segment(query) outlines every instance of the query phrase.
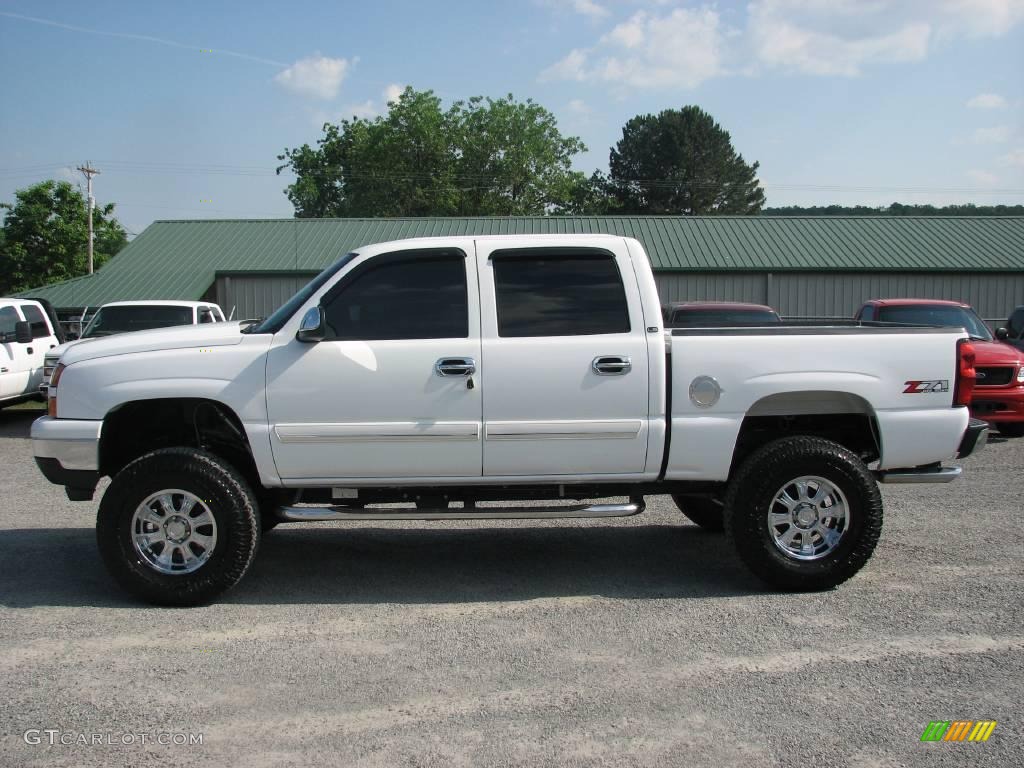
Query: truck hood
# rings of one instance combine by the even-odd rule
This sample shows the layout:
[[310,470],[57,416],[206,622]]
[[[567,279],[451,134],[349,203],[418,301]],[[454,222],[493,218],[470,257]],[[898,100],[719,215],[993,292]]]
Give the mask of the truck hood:
[[199,325],[177,326],[146,331],[124,333],[102,338],[73,341],[52,350],[50,354],[62,350],[61,361],[66,365],[99,358],[133,353],[199,347],[213,347],[239,344],[242,339],[240,321]]
[[985,366],[1019,366],[1024,364],[1024,353],[1009,345],[1001,342],[972,340],[971,344],[976,354],[976,365]]

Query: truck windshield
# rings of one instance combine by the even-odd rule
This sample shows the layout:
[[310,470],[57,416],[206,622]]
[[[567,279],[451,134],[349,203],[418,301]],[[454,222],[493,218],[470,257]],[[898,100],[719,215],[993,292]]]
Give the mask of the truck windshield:
[[92,319],[81,338],[95,338],[119,333],[153,329],[181,325],[189,325],[193,323],[193,308],[185,306],[136,305],[110,306],[101,308]]
[[780,319],[776,313],[766,310],[720,309],[709,309],[705,310],[681,310],[674,313],[670,325],[674,327],[697,327],[702,328],[748,326],[757,326],[780,323]]
[[972,310],[961,307],[942,305],[907,305],[903,306],[883,306],[879,308],[878,320],[884,322],[920,325],[964,328],[972,339],[991,341],[993,337],[986,325]]
[[256,324],[242,327],[241,333],[250,334],[276,333],[301,306],[318,290],[345,265],[359,255],[353,252],[341,257],[337,261],[315,277],[282,306],[261,322]]

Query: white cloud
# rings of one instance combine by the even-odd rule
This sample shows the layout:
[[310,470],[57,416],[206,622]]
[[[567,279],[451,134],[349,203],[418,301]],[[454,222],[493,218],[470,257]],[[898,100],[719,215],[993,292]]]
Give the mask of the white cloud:
[[987,171],[972,169],[967,172],[967,176],[974,182],[979,185],[989,187],[997,185],[1000,181],[998,176]]
[[343,108],[343,117],[349,117],[353,116],[365,119],[372,119],[380,114],[378,107],[372,99],[370,99],[362,103],[349,105]]
[[980,128],[976,129],[971,137],[971,142],[975,144],[985,144],[1002,143],[1009,140],[1011,133],[1010,127],[1005,125],[992,126],[994,127]]
[[943,18],[943,33],[950,36],[965,34],[970,37],[999,37],[1007,33],[1011,28],[1024,19],[1024,0],[944,0],[939,5],[939,12]]
[[395,83],[391,83],[383,90],[382,94],[385,104],[398,101],[401,95],[405,91],[405,86]]
[[609,13],[608,9],[592,0],[572,0],[572,6],[576,12],[591,18],[599,18],[607,16]]
[[966,106],[970,108],[985,109],[992,109],[1003,108],[1007,106],[1007,102],[1001,95],[992,93],[982,93],[973,97],[966,102]]
[[579,115],[587,115],[592,112],[591,108],[582,99],[571,99],[567,105],[570,112]]
[[351,64],[348,60],[341,58],[331,58],[318,55],[299,60],[273,77],[275,82],[287,89],[303,96],[324,100],[330,100],[336,97]]
[[615,27],[591,49],[576,49],[542,73],[542,79],[555,79],[585,81],[599,81],[638,88],[693,87],[710,78],[722,73],[722,51],[727,32],[721,24],[718,12],[710,8],[691,10],[678,8],[661,17],[642,11]]
[[1024,148],[1018,148],[1001,157],[1000,160],[1005,164],[1021,168],[1024,168]]
[[562,59],[541,72],[540,77],[541,81],[556,80],[570,80],[583,81],[587,78],[586,68],[588,56],[584,50],[574,49]]
[[919,19],[901,19],[888,13],[885,2],[853,2],[849,0],[831,3],[814,0],[759,0],[750,4],[748,34],[755,58],[763,64],[809,74],[857,76],[865,64],[881,61],[899,62],[920,60],[926,57],[933,27],[926,21]]

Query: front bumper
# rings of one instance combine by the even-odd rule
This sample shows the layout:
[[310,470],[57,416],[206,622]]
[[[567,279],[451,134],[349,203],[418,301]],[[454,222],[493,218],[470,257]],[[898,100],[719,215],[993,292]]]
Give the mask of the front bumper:
[[48,480],[55,484],[65,486],[69,499],[90,499],[99,479],[99,444],[102,421],[64,419],[42,416],[34,422],[31,429],[32,446],[37,465]]
[[1024,422],[1024,388],[1020,387],[1001,390],[987,390],[983,388],[975,388],[969,410],[972,417],[994,423],[1017,422]]

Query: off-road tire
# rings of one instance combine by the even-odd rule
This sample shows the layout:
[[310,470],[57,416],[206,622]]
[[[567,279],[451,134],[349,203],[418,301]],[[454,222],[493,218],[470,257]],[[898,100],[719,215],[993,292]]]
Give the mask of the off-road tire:
[[[879,539],[883,520],[882,499],[876,480],[858,456],[835,442],[817,437],[798,436],[779,439],[762,446],[746,459],[730,481],[725,500],[725,529],[741,559],[754,574],[772,586],[791,591],[813,591],[833,588],[855,575],[868,561]],[[776,546],[767,522],[767,514],[778,490],[790,480],[807,475],[819,476],[835,486],[845,495],[849,508],[849,526],[834,550],[818,560],[805,561],[789,557]]]
[[671,497],[682,514],[701,528],[710,532],[720,532],[724,530],[724,507],[721,501],[709,497],[678,495],[674,495]]
[[[195,448],[175,447],[151,452],[130,463],[113,478],[101,501],[97,518],[97,541],[104,565],[123,588],[145,601],[159,605],[190,606],[207,603],[239,582],[250,567],[261,540],[260,517],[255,494],[240,473],[216,455]],[[163,574],[147,565],[135,550],[131,536],[131,522],[136,509],[148,496],[161,490],[173,488],[185,490],[205,500],[217,524],[217,540],[209,559],[193,573]]]

